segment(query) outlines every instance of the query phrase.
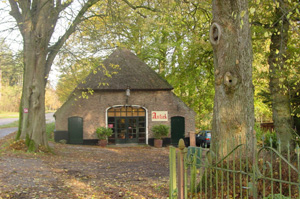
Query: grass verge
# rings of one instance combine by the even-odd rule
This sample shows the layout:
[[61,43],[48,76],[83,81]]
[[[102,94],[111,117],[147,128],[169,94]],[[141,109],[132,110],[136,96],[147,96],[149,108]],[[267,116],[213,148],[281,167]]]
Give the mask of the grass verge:
[[3,125],[0,125],[0,129],[8,128],[17,127],[18,127],[19,123],[18,119],[17,121],[15,121],[11,123]]

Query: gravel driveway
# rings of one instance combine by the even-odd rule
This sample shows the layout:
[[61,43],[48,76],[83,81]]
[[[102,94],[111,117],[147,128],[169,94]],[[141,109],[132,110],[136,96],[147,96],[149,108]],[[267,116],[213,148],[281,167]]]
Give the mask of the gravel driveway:
[[[110,147],[102,148],[98,146],[66,145],[66,144],[51,143],[54,153],[50,154],[39,153],[37,154],[21,152],[16,153],[7,148],[2,150],[0,157],[0,198],[14,198],[18,199],[45,198],[51,199],[62,198],[77,199],[82,198],[89,199],[112,199],[116,198],[141,199],[164,199],[168,197],[168,183],[169,175],[168,156],[169,152],[168,148],[156,148],[147,146],[127,147]],[[14,133],[0,140],[0,145],[4,143],[9,137],[13,138]]]

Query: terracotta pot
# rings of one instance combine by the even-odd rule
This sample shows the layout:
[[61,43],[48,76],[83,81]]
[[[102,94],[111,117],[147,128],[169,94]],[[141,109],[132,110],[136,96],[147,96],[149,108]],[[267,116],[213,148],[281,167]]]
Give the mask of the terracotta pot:
[[106,147],[107,143],[107,140],[98,140],[98,145],[102,147]]
[[161,148],[163,143],[163,140],[161,139],[154,139],[154,147],[159,148]]

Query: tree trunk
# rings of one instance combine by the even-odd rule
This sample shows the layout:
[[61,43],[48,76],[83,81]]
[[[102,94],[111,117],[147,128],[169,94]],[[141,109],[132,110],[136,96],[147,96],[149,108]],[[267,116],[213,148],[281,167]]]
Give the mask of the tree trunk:
[[[252,53],[251,34],[249,26],[248,5],[248,0],[232,0],[228,1],[220,0],[213,0],[213,21],[210,30],[210,40],[213,47],[214,55],[215,92],[212,137],[212,151],[218,154],[218,157],[222,157],[228,154],[233,148],[239,144],[246,144],[243,150],[244,156],[251,156],[254,151],[255,136],[254,129],[254,109],[252,75]],[[233,138],[236,139],[231,143]]]
[[270,54],[268,58],[269,67],[270,81],[269,85],[271,94],[272,105],[273,119],[275,130],[277,137],[281,142],[282,151],[287,151],[287,147],[289,142],[291,145],[292,137],[292,121],[288,88],[287,69],[285,65],[287,49],[288,36],[289,26],[289,22],[284,12],[282,11],[286,10],[284,3],[280,1],[279,8],[276,8],[273,31],[271,38],[270,50]]
[[32,35],[31,33],[24,37],[30,37],[25,39],[25,40],[30,42],[24,44],[24,61],[25,67],[24,76],[23,93],[22,102],[23,112],[22,129],[20,138],[24,139],[27,137],[34,141],[37,146],[39,144],[48,146],[47,140],[45,122],[45,75],[46,56],[45,47],[47,48],[47,46],[43,46],[40,43],[36,42],[36,35]]
[[23,48],[23,55],[24,69],[23,80],[22,99],[20,109],[20,118],[21,122],[19,128],[22,130],[17,134],[17,138],[27,139],[27,144],[33,149],[40,145],[48,146],[45,121],[45,89],[47,77],[50,69],[46,59],[49,58],[49,42],[55,27],[56,19],[57,21],[58,13],[53,8],[53,1],[43,0],[35,2],[17,2],[13,0],[10,0],[12,10],[10,14],[15,18],[17,22],[24,41]]
[[72,33],[75,32],[77,26],[84,19],[84,15],[90,7],[97,3],[100,0],[88,0],[84,3],[67,30],[65,32],[51,47],[50,40],[54,31],[60,13],[73,3],[73,1],[63,1],[59,0],[55,1],[44,0],[32,1],[23,1],[9,0],[11,8],[10,14],[14,17],[23,38],[24,46],[23,53],[24,51],[24,74],[21,109],[20,118],[22,124],[18,127],[22,130],[16,137],[25,138],[30,141],[33,141],[35,147],[38,145],[43,145],[48,146],[45,124],[45,88],[49,72],[54,59],[60,49]]
[[2,93],[2,70],[0,66],[0,101],[1,103]]

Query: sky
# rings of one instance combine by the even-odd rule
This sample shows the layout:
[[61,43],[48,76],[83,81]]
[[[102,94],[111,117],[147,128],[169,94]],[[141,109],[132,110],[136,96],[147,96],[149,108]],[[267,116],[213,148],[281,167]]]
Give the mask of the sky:
[[[23,40],[21,35],[16,25],[16,23],[14,19],[9,13],[11,9],[9,4],[8,1],[1,1],[0,4],[0,38],[4,38],[6,43],[14,53],[22,50],[23,48]],[[60,73],[59,74],[58,68],[59,67],[54,64],[53,64],[49,75],[49,79],[51,86],[55,88],[57,84]],[[52,41],[55,41],[58,37],[62,35],[67,26],[68,22],[66,20],[59,20],[56,26],[55,33],[52,38]],[[78,2],[68,9],[72,11],[72,13],[76,13],[76,9],[78,12],[79,3],[78,5]],[[64,17],[61,17],[61,19],[64,19]]]

